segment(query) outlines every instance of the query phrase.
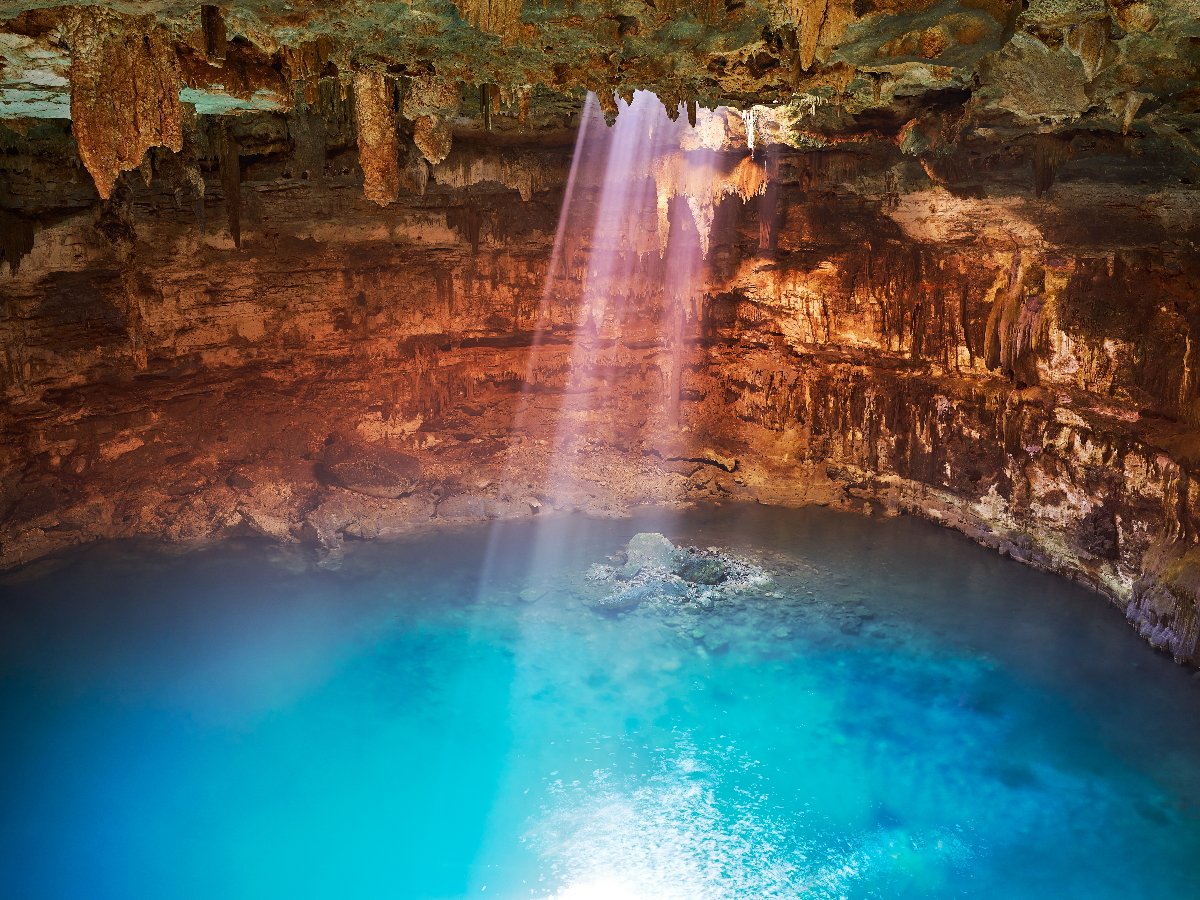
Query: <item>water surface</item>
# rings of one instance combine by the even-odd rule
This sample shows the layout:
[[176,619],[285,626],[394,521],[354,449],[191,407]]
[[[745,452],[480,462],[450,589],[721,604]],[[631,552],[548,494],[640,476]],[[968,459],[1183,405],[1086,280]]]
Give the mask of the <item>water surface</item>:
[[[1176,898],[1196,896],[1200,848],[1200,684],[1145,646],[1099,596],[1002,559],[957,535],[911,519],[879,521],[828,511],[731,507],[606,521],[572,518],[351,547],[340,570],[306,571],[302,553],[247,541],[180,557],[130,545],[99,546],[3,580],[0,601],[0,896],[18,898],[589,898],[658,900],[724,898]],[[643,608],[623,616],[598,615],[575,590],[584,571],[648,529],[682,543],[726,548],[760,564],[773,580],[711,609]]]

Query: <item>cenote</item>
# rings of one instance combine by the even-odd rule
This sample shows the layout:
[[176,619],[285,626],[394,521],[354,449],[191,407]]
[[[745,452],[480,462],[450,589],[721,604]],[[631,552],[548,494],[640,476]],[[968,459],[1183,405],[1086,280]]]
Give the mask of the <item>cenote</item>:
[[943,900],[1193,900],[1200,896],[1200,225],[1200,0],[861,2],[818,0],[447,2],[4,0],[0,4],[0,900]]
[[[5,578],[0,605],[0,878],[3,897],[173,898],[378,897],[407,898],[901,898],[998,897],[1177,898],[1194,895],[1200,837],[1200,690],[1190,674],[1132,637],[1120,613],[1091,592],[983,551],[964,537],[911,518],[880,520],[829,510],[734,505],[619,519],[561,517],[350,546],[338,570],[311,569],[302,550],[237,540],[186,555],[121,543],[101,544]],[[587,586],[636,534],[656,532],[680,546],[716,547],[763,572],[703,604],[675,597],[615,613],[587,602]]]

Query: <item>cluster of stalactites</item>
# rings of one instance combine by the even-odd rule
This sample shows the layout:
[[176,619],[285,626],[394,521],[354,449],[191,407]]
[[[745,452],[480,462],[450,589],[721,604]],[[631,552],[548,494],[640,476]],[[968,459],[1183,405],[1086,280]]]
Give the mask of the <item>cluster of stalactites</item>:
[[[129,17],[101,8],[75,12],[67,21],[66,35],[72,56],[70,74],[73,127],[81,158],[103,199],[109,198],[121,173],[139,168],[152,147],[183,150],[185,111],[179,92],[185,83],[184,67],[169,30],[150,17]],[[451,122],[459,112],[461,85],[438,75],[398,79],[383,71],[363,67],[352,75],[357,138],[366,198],[383,205],[395,202],[403,192],[424,193],[432,168],[447,160],[452,146]],[[764,183],[745,176],[762,168],[747,160],[730,173],[699,172],[680,155],[658,161],[655,172],[661,218],[671,197],[686,197],[706,252],[714,209],[723,197],[735,194],[746,197],[762,192]],[[702,109],[694,99],[666,103],[672,121],[684,113],[691,128],[680,141],[680,150],[726,151],[742,140],[752,145],[761,131],[753,114],[748,119],[735,111]],[[478,29],[509,37],[519,24],[521,0],[498,0],[489,4],[463,0],[459,6],[465,19]],[[305,88],[299,95],[312,102],[329,53],[308,45],[295,51],[284,48],[285,72]],[[202,48],[209,65],[223,65],[230,45],[219,7],[202,6],[199,15]],[[486,84],[479,89],[485,125],[503,103],[518,108],[518,121],[525,118],[532,89],[528,85],[511,88]],[[497,179],[518,189],[525,200],[537,189],[537,173],[515,164],[502,166]],[[224,127],[222,170],[232,172],[236,146]],[[619,107],[612,93],[599,96],[607,119],[612,122]],[[465,179],[476,173],[453,173]],[[665,232],[659,248],[665,252]]]
[[[717,207],[726,198],[737,195],[743,202],[764,194],[772,176],[769,165],[751,155],[742,157],[730,166],[731,153],[743,147],[753,152],[757,144],[777,142],[779,122],[775,111],[767,107],[756,106],[744,112],[723,106],[713,110],[701,107],[694,101],[664,102],[668,117],[676,122],[681,112],[686,112],[690,127],[677,130],[677,147],[650,160],[648,171],[628,171],[625,176],[632,179],[653,178],[656,197],[658,249],[660,257],[665,256],[670,232],[670,201],[680,197],[686,202],[698,234],[702,255],[707,257],[711,243],[711,233]],[[601,91],[596,97],[608,125],[614,124],[620,109],[619,99],[631,103],[633,98]]]
[[717,206],[727,197],[737,196],[744,202],[765,192],[770,179],[767,167],[752,157],[744,157],[729,170],[724,172],[720,159],[707,154],[675,152],[656,159],[653,170],[656,192],[660,256],[665,255],[670,229],[669,203],[673,198],[683,197],[690,211],[699,236],[702,255],[706,258],[710,248],[712,227]]
[[[672,101],[668,99],[662,102],[671,122],[679,121],[681,113],[685,114],[690,128],[679,131],[679,147],[683,150],[731,151],[743,147],[753,152],[762,147],[789,144],[789,124],[791,113],[785,108],[757,104],[744,109],[725,106],[707,108],[694,99]],[[601,91],[596,93],[598,104],[607,125],[614,125],[620,113],[619,99],[631,104],[633,91]],[[822,103],[821,98],[813,97],[813,105]]]
[[[411,77],[400,82],[385,73],[366,69],[357,72],[354,81],[355,104],[360,162],[364,172],[364,190],[367,198],[383,206],[398,200],[402,189],[423,195],[432,170],[450,186],[463,186],[491,179],[518,190],[523,200],[529,201],[542,179],[527,163],[505,157],[492,166],[478,161],[447,163],[454,142],[450,124],[460,107],[461,89],[457,82],[435,76]],[[482,85],[479,91],[483,123],[489,129],[492,116],[506,107],[515,112],[519,125],[525,122],[533,86],[523,85],[512,87]],[[400,119],[411,123],[411,138],[400,135]],[[397,92],[403,99],[397,103]]]
[[455,4],[464,21],[483,32],[499,36],[506,44],[518,38],[521,22],[522,0],[455,0]]
[[413,122],[412,143],[401,158],[402,143],[399,136],[395,81],[384,73],[371,70],[361,70],[355,74],[354,87],[357,134],[360,164],[364,174],[364,193],[367,198],[383,206],[396,201],[404,189],[422,195],[428,183],[429,164],[436,165],[444,161],[450,152],[452,140],[448,119],[458,104],[458,90],[455,84],[435,79],[411,79],[402,107],[403,114]]
[[[66,20],[65,34],[72,58],[69,74],[72,125],[81,158],[103,200],[110,198],[120,173],[140,168],[150,148],[165,147],[177,153],[183,149],[185,110],[179,94],[187,82],[171,31],[150,17],[129,17],[99,7],[73,12]],[[459,110],[459,84],[436,76],[406,78],[401,103],[397,103],[398,83],[386,73],[364,68],[353,75],[358,140],[366,197],[382,205],[396,201],[402,189],[424,194],[430,168],[448,157],[452,143],[450,121]],[[316,88],[328,53],[315,44],[294,49],[282,48],[286,73],[304,86],[301,95],[309,102],[316,100]],[[463,6],[464,17],[479,29],[506,36],[520,16],[520,0]],[[199,15],[201,41],[209,65],[221,65],[227,56],[228,38],[220,8],[205,5]],[[481,92],[488,114],[502,103],[516,107],[521,122],[527,114],[531,87],[485,87]],[[411,138],[401,138],[397,125],[401,116],[411,123]]]

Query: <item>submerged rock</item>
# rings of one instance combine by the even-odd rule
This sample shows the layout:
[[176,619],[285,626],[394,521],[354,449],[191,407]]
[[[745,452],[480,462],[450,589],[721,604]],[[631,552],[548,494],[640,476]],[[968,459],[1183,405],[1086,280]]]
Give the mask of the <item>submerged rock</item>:
[[619,588],[612,593],[593,601],[593,605],[596,609],[606,612],[625,612],[636,608],[647,602],[655,600],[677,600],[688,596],[688,585],[676,576],[666,574],[661,577],[651,576],[646,579],[622,584]]
[[680,562],[680,552],[670,540],[660,533],[639,533],[630,539],[626,548],[626,561],[620,571],[623,578],[631,578],[643,571],[658,569],[674,571]]
[[677,547],[661,533],[640,533],[631,538],[624,551],[624,562],[618,567],[593,563],[585,577],[594,587],[613,586],[609,593],[594,595],[591,604],[597,610],[610,613],[628,612],[644,604],[665,603],[701,610],[711,610],[718,601],[727,601],[737,592],[747,587],[765,585],[770,581],[761,569],[713,548]]
[[701,551],[690,548],[682,556],[675,570],[680,577],[689,582],[707,585],[717,585],[729,578],[730,572],[725,560],[719,554],[709,551]]

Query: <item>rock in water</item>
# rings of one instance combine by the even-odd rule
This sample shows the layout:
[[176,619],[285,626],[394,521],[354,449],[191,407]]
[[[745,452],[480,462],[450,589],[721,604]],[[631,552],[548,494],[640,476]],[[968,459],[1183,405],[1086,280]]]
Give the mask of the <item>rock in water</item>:
[[661,569],[670,572],[675,570],[680,560],[679,550],[662,533],[640,533],[631,538],[627,546],[627,561],[620,571],[620,576],[627,579],[634,577],[640,572],[656,569]]
[[689,548],[680,554],[680,559],[674,571],[687,582],[706,585],[717,585],[729,578],[729,569],[723,558],[716,554]]
[[614,613],[630,611],[644,603],[656,599],[679,599],[688,595],[687,585],[676,576],[666,575],[662,578],[654,577],[644,581],[640,580],[620,587],[611,594],[593,601],[593,606],[600,611]]
[[[661,533],[638,533],[628,542],[623,563],[618,567],[596,564],[591,566],[584,577],[590,585],[590,605],[599,612],[618,613],[630,611],[646,603],[663,602],[705,610],[712,609],[717,600],[727,599],[739,590],[765,581],[765,575],[758,567],[711,548],[677,547]],[[596,587],[608,584],[611,589],[603,596],[596,596]]]

